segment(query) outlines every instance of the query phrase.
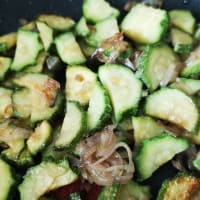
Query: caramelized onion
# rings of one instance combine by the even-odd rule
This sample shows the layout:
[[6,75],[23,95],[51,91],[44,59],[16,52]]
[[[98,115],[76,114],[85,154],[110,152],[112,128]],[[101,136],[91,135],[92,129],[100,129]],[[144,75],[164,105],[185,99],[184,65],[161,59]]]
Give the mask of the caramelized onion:
[[[81,165],[80,168],[82,172],[82,176],[90,182],[95,183],[99,185],[110,185],[114,183],[118,183],[123,184],[127,183],[133,176],[134,170],[134,165],[132,161],[132,153],[129,147],[126,143],[122,142],[117,142],[117,138],[113,131],[114,126],[107,126],[100,132],[95,133],[94,135],[88,138],[80,143],[77,148],[80,154]],[[125,149],[127,156],[125,157],[123,151],[123,157],[120,153],[119,149]]]

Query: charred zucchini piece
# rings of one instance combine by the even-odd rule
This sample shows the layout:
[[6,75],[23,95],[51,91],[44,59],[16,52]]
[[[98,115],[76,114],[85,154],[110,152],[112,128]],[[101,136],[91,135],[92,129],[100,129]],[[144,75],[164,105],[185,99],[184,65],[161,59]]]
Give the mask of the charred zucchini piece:
[[38,16],[38,21],[40,21],[44,22],[49,26],[54,29],[60,31],[66,31],[72,28],[75,24],[74,20],[69,17],[65,17],[57,15],[46,14],[42,14]]
[[54,105],[56,99],[60,89],[60,83],[55,80],[47,75],[46,74],[34,73],[24,73],[26,74],[21,74],[14,79],[13,80],[14,83],[19,86],[28,88],[30,90],[36,92],[42,96],[43,96],[44,99],[46,99],[46,103],[50,106]]
[[[200,179],[195,177],[191,175],[185,174],[178,174],[177,176],[170,180],[165,180],[162,185],[159,191],[157,198],[157,200],[164,200],[175,199],[179,199],[184,200],[193,199],[192,197],[196,191],[198,191],[200,188]],[[196,199],[195,197],[194,199]]]
[[101,21],[111,16],[113,16],[118,17],[120,13],[119,12],[116,8],[112,7],[107,1],[103,0],[84,0],[84,3],[82,8],[83,10],[83,14],[86,19],[87,20],[94,23]]
[[97,82],[93,91],[90,98],[89,105],[87,113],[87,126],[88,131],[93,132],[91,131],[100,130],[104,125],[105,127],[105,123],[111,116],[112,109],[109,97],[106,91],[103,87],[99,82]]
[[44,149],[49,142],[51,138],[52,134],[52,130],[51,126],[48,122],[48,121],[45,120],[35,128],[35,130],[30,136],[27,141],[27,146],[31,154],[35,155],[39,152]]
[[35,64],[40,51],[41,51],[43,47],[42,46],[39,40],[39,34],[35,32],[27,30],[19,29],[18,31],[17,40],[17,44],[14,59],[11,66],[11,70],[16,71],[20,71],[26,67],[27,66]]
[[53,29],[47,25],[47,24],[43,22],[37,21],[36,24],[37,28],[39,31],[40,37],[41,39],[45,50],[48,51],[50,47],[53,42]]
[[118,191],[116,198],[116,200],[121,200],[130,199],[137,200],[150,200],[151,198],[150,187],[148,186],[141,185],[134,181],[130,181],[129,183],[120,185]]
[[134,141],[136,146],[138,146],[144,138],[145,139],[146,139],[154,137],[161,134],[163,131],[164,130],[160,127],[158,125],[154,119],[148,116],[142,116],[138,117],[132,117],[132,121],[134,134]]
[[11,96],[13,91],[9,89],[2,87],[0,87],[0,118],[8,118],[12,116],[13,112],[12,105],[12,101]]
[[8,50],[16,45],[17,37],[17,33],[13,32],[14,33],[10,33],[0,36],[0,52],[4,52]]
[[75,38],[72,32],[66,32],[56,37],[54,43],[55,41],[56,48],[58,53],[60,57],[63,62],[68,64],[70,65],[81,64],[86,62],[86,59],[82,52],[78,43],[77,43]]
[[137,4],[137,5],[132,7],[132,8],[122,21],[121,28],[125,35],[134,41],[138,43],[143,43],[148,44],[155,43],[161,40],[165,33],[168,27],[168,20],[169,22],[168,16],[166,11],[147,6],[144,4]]
[[186,77],[186,78],[195,75],[199,76],[200,74],[200,59],[199,55],[200,51],[200,46],[198,46],[195,50],[191,52],[188,58],[187,58],[185,62],[185,66],[181,72],[181,76]]
[[140,80],[136,78],[135,74],[128,68],[122,65],[112,64],[106,64],[99,67],[98,73],[100,80],[107,91],[110,97],[112,105],[114,112],[114,119],[116,123],[118,123],[125,117],[136,114],[142,91],[142,84]]
[[[157,45],[153,45],[147,46],[145,47],[143,52],[139,59],[139,73],[141,78],[148,88],[152,91],[156,89],[160,86],[164,86],[169,82],[173,81],[176,77],[177,75],[176,66],[179,61],[178,57],[176,55],[170,47],[165,44],[155,44]],[[167,79],[165,78],[167,75]]]
[[104,186],[102,190],[99,195],[97,200],[116,200],[117,193],[119,188],[119,185],[112,185],[110,186]]
[[97,78],[96,74],[90,69],[84,66],[79,66],[73,65],[75,66],[71,66],[67,67],[66,74],[66,88],[65,86],[66,98],[69,100],[76,101],[83,105],[88,104],[91,97],[92,92],[95,86]]
[[153,93],[147,97],[145,107],[145,113],[151,116],[169,121],[191,132],[195,133],[198,126],[199,120],[199,112],[197,107],[193,101],[192,98],[187,95],[181,91],[180,90],[167,88],[163,88]]
[[9,196],[12,189],[15,184],[15,179],[13,175],[13,171],[10,165],[4,161],[5,160],[0,159],[0,178],[1,176],[0,182],[1,190],[0,194],[0,198],[1,200],[5,200],[9,199]]
[[170,35],[171,35],[172,43],[174,47],[174,51],[178,53],[190,53],[193,47],[193,40],[192,36],[176,28],[171,28]]
[[170,19],[170,23],[174,26],[190,34],[193,34],[195,27],[196,21],[194,17],[190,11],[188,10],[171,10],[169,13]]
[[75,102],[68,101],[66,107],[66,112],[65,116],[60,133],[55,143],[55,147],[58,149],[61,149],[69,147],[73,147],[73,145],[80,141],[80,140],[85,132],[86,128],[86,114],[79,104]]
[[173,82],[170,86],[171,88],[175,88],[180,90],[184,92],[189,95],[194,95],[200,91],[200,80],[191,79],[183,78],[177,78],[175,82]]
[[44,161],[40,163],[40,164],[28,169],[27,173],[25,174],[23,182],[19,185],[20,199],[23,200],[38,200],[41,196],[50,191],[64,185],[67,185],[73,182],[77,179],[77,175],[71,170],[66,160],[62,160],[60,161]]
[[12,61],[11,58],[0,56],[0,80],[4,80],[5,77],[7,72],[8,72],[9,69]]
[[189,148],[189,143],[186,139],[182,138],[178,138],[174,136],[164,133],[164,134],[148,139],[143,140],[139,148],[138,154],[137,154],[135,158],[135,162],[137,177],[138,181],[142,181],[147,179],[161,166],[166,163],[170,160],[177,154]]

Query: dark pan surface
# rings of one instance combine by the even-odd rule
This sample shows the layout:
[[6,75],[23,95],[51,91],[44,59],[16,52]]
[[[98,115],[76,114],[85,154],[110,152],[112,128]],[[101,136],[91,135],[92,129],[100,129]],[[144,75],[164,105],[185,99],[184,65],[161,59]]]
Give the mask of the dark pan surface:
[[[81,5],[84,0],[0,0],[0,34],[1,34],[15,30],[19,25],[19,19],[25,18],[30,20],[37,16],[38,14],[43,13],[51,13],[67,15],[72,17],[77,20],[81,15]],[[165,0],[163,6],[164,8],[169,9],[177,8],[186,9],[190,9],[200,21],[200,0]],[[122,10],[124,5],[127,0],[110,0],[111,4]]]
[[[22,19],[33,20],[38,14],[45,13],[51,13],[63,15],[72,17],[77,21],[82,14],[81,7],[83,0],[0,0],[0,35],[4,33],[10,32],[16,30],[19,25],[19,20]],[[187,9],[191,10],[197,19],[200,20],[200,0],[166,0],[162,6],[167,10],[176,8]],[[169,163],[158,169],[151,180],[147,180],[145,183],[151,185],[153,194],[155,196],[163,180],[168,177],[173,175],[176,171]],[[124,5],[127,0],[109,0],[113,5],[122,10]]]

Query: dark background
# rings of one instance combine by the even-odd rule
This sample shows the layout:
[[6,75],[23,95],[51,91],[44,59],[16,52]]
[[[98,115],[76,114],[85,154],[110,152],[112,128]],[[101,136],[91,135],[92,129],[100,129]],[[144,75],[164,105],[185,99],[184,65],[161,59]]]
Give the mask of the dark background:
[[[24,19],[30,20],[34,18],[39,14],[44,13],[51,13],[60,14],[72,17],[77,20],[81,15],[81,7],[83,0],[0,0],[0,34],[16,30],[19,25],[19,19],[26,18]],[[195,16],[200,20],[200,0],[165,0],[163,6],[168,9],[177,8],[181,8],[188,9],[192,10]],[[127,0],[110,0],[111,3],[122,10],[124,5]]]

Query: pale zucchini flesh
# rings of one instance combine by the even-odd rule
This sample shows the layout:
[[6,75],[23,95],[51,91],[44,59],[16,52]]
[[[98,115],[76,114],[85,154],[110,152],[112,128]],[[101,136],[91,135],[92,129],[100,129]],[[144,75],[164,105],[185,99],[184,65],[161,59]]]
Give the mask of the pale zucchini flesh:
[[4,52],[8,50],[16,45],[17,37],[17,33],[13,32],[11,33],[10,33],[0,36],[0,52]]
[[11,66],[11,70],[15,71],[19,71],[25,68],[26,66],[31,65],[36,63],[36,60],[39,53],[42,49],[43,48],[40,42],[39,41],[39,37],[38,33],[27,30],[20,29],[18,32],[17,39],[17,44],[14,59]]
[[72,66],[68,66],[66,70],[66,87],[65,85],[66,98],[69,100],[76,101],[83,105],[88,104],[91,97],[92,92],[95,86],[97,78],[96,74],[90,69],[85,66],[81,66],[76,65]]
[[86,19],[87,20],[95,23],[103,20],[111,16],[119,17],[119,11],[115,8],[110,5],[107,1],[103,0],[84,0],[83,9],[83,14]]
[[24,177],[24,179],[20,185],[19,184],[20,199],[23,200],[37,200],[43,195],[47,192],[61,186],[66,185],[71,183],[77,179],[77,175],[71,170],[66,160],[62,160],[64,161],[59,161],[55,162],[51,161],[44,161],[37,165],[29,169]]
[[89,35],[90,34],[90,30],[88,26],[85,18],[83,17],[81,17],[76,25],[75,30],[76,35],[80,36],[81,37],[85,37]]
[[170,31],[173,47],[174,45],[174,51],[178,53],[190,53],[193,47],[193,40],[192,36],[176,28],[171,28],[171,33]]
[[190,34],[193,34],[196,22],[195,18],[194,17],[190,11],[188,10],[171,10],[169,13],[170,19],[170,23],[174,26]]
[[71,147],[82,138],[83,133],[84,134],[86,126],[86,115],[85,113],[78,103],[74,102],[68,101],[66,107],[66,112],[63,123],[61,129],[60,133],[55,143],[55,147],[58,149],[68,148]]
[[197,107],[193,101],[191,97],[190,97],[181,91],[176,89],[164,88],[153,93],[147,97],[145,107],[145,111],[148,115],[165,120],[169,121],[189,131],[194,132],[195,132],[199,122],[199,112]]
[[37,21],[36,24],[37,28],[39,31],[40,37],[41,39],[45,50],[48,51],[50,47],[53,42],[53,29],[48,26],[48,25],[43,22]]
[[0,98],[1,96],[0,101],[0,118],[9,118],[11,117],[13,112],[12,105],[12,100],[11,98],[12,94],[12,90],[6,88],[0,87]]
[[69,17],[65,17],[51,14],[42,14],[38,16],[38,20],[44,22],[49,26],[54,29],[60,31],[66,31],[72,28],[75,24],[74,20]]
[[12,61],[11,58],[0,56],[0,80],[4,80],[7,72],[8,72],[9,69]]
[[[175,79],[178,74],[176,70],[176,66],[179,61],[178,57],[177,56],[170,47],[165,44],[158,44],[154,45],[146,46],[142,54],[139,59],[138,63],[139,67],[139,73],[141,78],[148,88],[152,91],[156,89],[160,86],[164,86],[168,82],[175,80]],[[165,80],[165,77],[168,72],[172,75],[169,77],[169,80]],[[172,71],[172,74],[170,72]]]
[[186,139],[182,138],[178,138],[174,136],[165,133],[158,136],[154,137],[150,139],[143,140],[143,141],[140,146],[139,149],[137,156],[135,157],[135,161],[137,177],[138,180],[141,181],[148,179],[153,173],[155,171],[161,166],[166,163],[170,160],[177,154],[189,148],[189,143]]
[[177,78],[176,81],[171,84],[170,85],[171,88],[175,88],[181,90],[187,94],[190,95],[194,95],[200,91],[200,80],[193,79],[183,78]]
[[163,131],[164,130],[160,127],[159,126],[154,119],[148,116],[140,116],[136,117],[132,117],[133,133],[134,141],[136,146],[138,146],[142,141],[142,140],[154,137],[161,134]]
[[125,35],[134,41],[138,43],[143,43],[148,44],[155,43],[161,40],[166,31],[168,27],[168,16],[166,11],[147,6],[144,4],[137,4],[137,5],[132,7],[132,8],[122,21],[121,28]]
[[48,122],[48,121],[45,120],[41,122],[41,124],[36,127],[34,131],[29,137],[27,141],[27,146],[31,154],[35,155],[39,152],[44,149],[50,140],[52,135],[52,130],[51,126]]
[[1,175],[0,184],[1,191],[0,194],[0,198],[1,200],[5,200],[9,199],[9,197],[11,189],[15,183],[15,179],[14,179],[12,170],[10,165],[1,159],[0,160],[0,177]]
[[112,109],[109,97],[106,91],[103,87],[99,82],[97,82],[91,95],[90,101],[89,102],[89,106],[87,112],[87,128],[90,132],[101,129],[105,124],[109,118],[110,118]]
[[195,75],[199,76],[200,74],[200,59],[199,55],[200,51],[200,47],[198,46],[195,50],[191,52],[188,58],[186,59],[184,68],[183,69],[181,72],[181,76],[186,77],[186,78]]
[[122,65],[112,64],[106,64],[99,67],[98,73],[100,80],[107,91],[110,97],[114,113],[114,119],[116,123],[120,122],[123,118],[124,116],[128,115],[133,115],[136,113],[141,96],[142,88],[142,84],[141,82],[130,69]]
[[86,59],[81,50],[79,45],[76,41],[76,40],[72,32],[68,32],[60,35],[55,38],[55,43],[57,51],[60,57],[63,62],[68,64],[71,65],[77,64],[81,64],[86,62]]

